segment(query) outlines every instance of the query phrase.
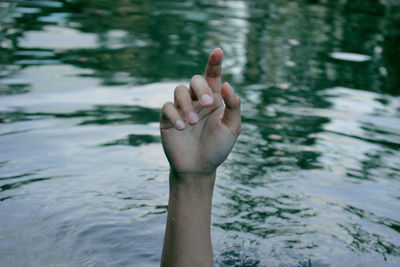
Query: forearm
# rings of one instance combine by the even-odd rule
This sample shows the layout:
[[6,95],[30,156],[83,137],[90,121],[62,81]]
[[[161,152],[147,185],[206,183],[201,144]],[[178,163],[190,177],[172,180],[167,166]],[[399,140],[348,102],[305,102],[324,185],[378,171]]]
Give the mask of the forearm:
[[177,175],[170,171],[170,192],[167,221],[161,266],[213,266],[213,261],[210,232],[211,209],[213,190],[215,179],[215,173],[208,175]]

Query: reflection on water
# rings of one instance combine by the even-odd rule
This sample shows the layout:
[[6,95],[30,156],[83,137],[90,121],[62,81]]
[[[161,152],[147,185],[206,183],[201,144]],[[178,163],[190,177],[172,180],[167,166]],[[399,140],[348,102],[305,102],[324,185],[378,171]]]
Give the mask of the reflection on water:
[[4,1],[0,3],[0,214],[0,255],[5,265],[127,266],[159,266],[168,192],[168,166],[161,149],[158,125],[161,104],[172,97],[173,87],[202,71],[208,54],[216,45],[225,49],[224,78],[233,84],[243,100],[243,132],[229,159],[220,169],[214,200],[212,229],[216,266],[257,266],[400,265],[400,167],[400,97],[399,4],[393,1],[261,1],[62,1]]

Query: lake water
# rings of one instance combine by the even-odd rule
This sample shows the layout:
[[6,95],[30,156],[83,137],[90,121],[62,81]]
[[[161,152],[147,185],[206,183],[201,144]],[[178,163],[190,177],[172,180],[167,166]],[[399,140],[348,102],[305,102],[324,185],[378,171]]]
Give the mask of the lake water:
[[232,84],[242,99],[243,131],[230,157],[219,169],[213,202],[212,235],[216,266],[400,266],[400,5],[398,1],[324,0],[272,1],[191,1],[5,0],[0,5],[0,266],[159,266],[168,200],[168,165],[161,147],[158,125],[160,106],[171,98],[176,85],[203,71],[209,52],[218,46],[224,50],[224,79]]

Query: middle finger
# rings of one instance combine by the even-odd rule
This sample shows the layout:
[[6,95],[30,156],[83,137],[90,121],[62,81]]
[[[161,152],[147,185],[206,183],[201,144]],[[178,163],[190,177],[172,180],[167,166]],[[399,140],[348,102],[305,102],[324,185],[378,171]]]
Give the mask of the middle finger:
[[177,86],[174,92],[174,95],[175,105],[181,109],[187,121],[188,122],[193,125],[197,123],[199,119],[197,114],[193,106],[189,91],[187,87],[183,85],[179,85],[181,86]]
[[202,107],[207,107],[212,105],[213,101],[213,96],[211,88],[208,85],[207,81],[200,75],[194,75],[190,81],[190,92],[194,100],[198,99],[199,100]]

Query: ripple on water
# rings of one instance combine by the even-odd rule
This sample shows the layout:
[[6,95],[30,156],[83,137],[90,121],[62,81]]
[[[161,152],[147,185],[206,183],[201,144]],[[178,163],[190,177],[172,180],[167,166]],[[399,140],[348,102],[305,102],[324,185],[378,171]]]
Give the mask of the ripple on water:
[[212,227],[216,266],[311,266],[394,265],[399,263],[400,188],[399,181],[400,135],[398,84],[398,5],[393,2],[341,1],[334,3],[309,3],[294,1],[150,1],[75,1],[1,1],[1,21],[0,120],[0,215],[0,251],[3,265],[12,266],[90,266],[94,265],[121,266],[159,266],[168,197],[168,164],[161,148],[158,124],[160,108],[165,101],[172,100],[175,86],[188,80],[194,74],[203,72],[208,53],[216,46],[224,49],[224,79],[230,82],[242,99],[243,132],[228,160],[219,170],[214,199]]

